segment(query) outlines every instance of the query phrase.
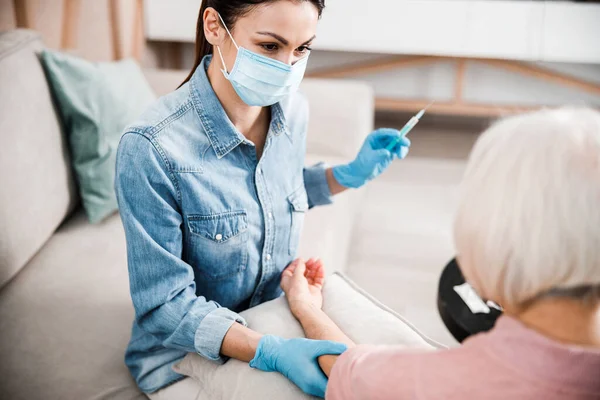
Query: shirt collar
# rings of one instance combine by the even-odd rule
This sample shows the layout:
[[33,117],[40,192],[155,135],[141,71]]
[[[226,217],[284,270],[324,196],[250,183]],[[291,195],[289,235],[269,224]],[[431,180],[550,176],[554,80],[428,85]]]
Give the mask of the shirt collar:
[[271,120],[270,129],[276,137],[283,134],[292,140],[291,131],[288,129],[284,113],[280,103],[275,103],[271,108]]
[[[203,59],[200,65],[194,73],[190,81],[190,90],[193,104],[198,115],[201,123],[216,153],[218,158],[222,158],[242,143],[246,142],[246,138],[236,129],[225,112],[213,89],[207,76],[207,70],[212,59],[212,55],[207,55]],[[283,133],[287,136],[291,136],[287,128],[283,111],[279,103],[271,106],[271,120],[269,136],[272,131],[276,137]]]

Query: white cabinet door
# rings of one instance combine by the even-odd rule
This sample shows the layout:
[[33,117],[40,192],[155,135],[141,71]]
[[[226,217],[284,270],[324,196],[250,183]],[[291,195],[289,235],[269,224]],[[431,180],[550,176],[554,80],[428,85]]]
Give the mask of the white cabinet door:
[[600,63],[600,4],[577,4],[566,2],[546,2],[543,36],[541,50],[541,60],[545,61],[556,62]]
[[525,60],[535,60],[538,56],[541,38],[544,8],[544,2],[538,1],[470,1],[468,8],[468,27],[464,51],[463,55],[476,57]]
[[316,35],[315,49],[373,53],[451,55],[462,53],[467,33],[468,0],[441,1],[437,0],[369,0],[365,1],[347,0],[327,0],[326,7]]
[[413,54],[534,60],[538,57],[542,28],[544,3],[539,1],[481,0],[372,0],[366,1],[346,0],[328,0],[326,9],[318,31],[318,40],[315,45],[317,49],[396,54]]

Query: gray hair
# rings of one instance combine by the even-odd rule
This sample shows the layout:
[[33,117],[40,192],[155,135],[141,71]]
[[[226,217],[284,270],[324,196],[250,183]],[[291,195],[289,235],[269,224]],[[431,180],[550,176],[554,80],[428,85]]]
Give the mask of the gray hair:
[[461,188],[461,197],[455,221],[454,235],[461,268],[473,286],[484,297],[508,305],[518,306],[547,293],[577,294],[577,297],[597,295],[600,284],[600,112],[591,109],[563,108],[551,110],[545,110],[507,118],[496,123],[479,138],[471,155]]

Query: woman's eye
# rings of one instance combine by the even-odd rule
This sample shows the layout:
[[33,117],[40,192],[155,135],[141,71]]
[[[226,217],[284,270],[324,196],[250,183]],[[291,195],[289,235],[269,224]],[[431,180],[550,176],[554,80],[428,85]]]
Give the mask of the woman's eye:
[[273,52],[277,50],[278,48],[279,47],[275,44],[264,44],[260,46],[264,47],[262,48],[269,52]]
[[311,50],[311,48],[307,46],[302,46],[298,48],[297,49],[296,51],[300,54],[304,54],[309,51]]

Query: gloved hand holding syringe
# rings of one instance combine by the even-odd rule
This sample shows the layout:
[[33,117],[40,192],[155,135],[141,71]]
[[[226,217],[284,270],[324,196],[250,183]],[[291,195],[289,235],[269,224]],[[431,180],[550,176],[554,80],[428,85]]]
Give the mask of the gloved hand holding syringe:
[[417,124],[423,116],[427,110],[435,101],[435,100],[430,103],[423,109],[410,119],[400,131],[400,138],[392,141],[386,148],[388,151],[392,151],[402,138],[406,136]]
[[382,128],[370,133],[365,140],[355,160],[349,163],[336,166],[332,168],[333,175],[336,181],[342,186],[348,188],[358,188],[377,177],[390,166],[395,159],[403,159],[408,153],[410,145],[410,140],[405,137],[414,127],[419,121],[426,111],[433,102],[418,113],[399,131],[395,129],[387,128]]

